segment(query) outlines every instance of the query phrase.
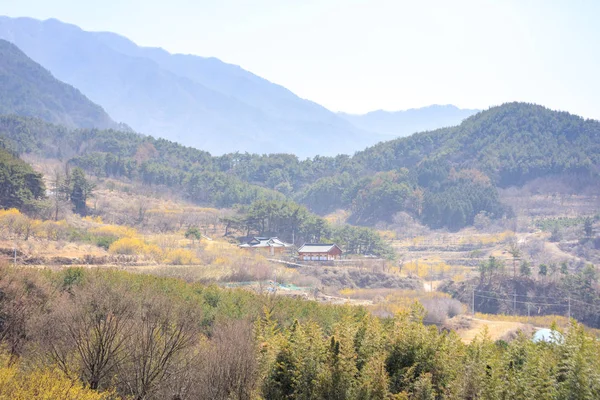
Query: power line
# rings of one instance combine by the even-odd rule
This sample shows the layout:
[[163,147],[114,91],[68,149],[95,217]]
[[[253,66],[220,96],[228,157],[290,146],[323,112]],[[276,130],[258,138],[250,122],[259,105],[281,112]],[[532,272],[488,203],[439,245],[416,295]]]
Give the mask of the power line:
[[[543,296],[532,296],[531,300],[544,299],[561,300],[565,302],[565,304],[561,303],[544,303],[544,302],[513,300],[514,303],[523,304],[552,307],[567,307],[570,312],[572,306],[571,301],[591,308],[600,313],[600,305],[589,303],[585,301],[572,298],[570,296],[566,298]],[[473,303],[475,297],[507,302],[512,300],[509,298],[516,295],[511,293],[504,293],[473,289],[472,295],[473,297]],[[477,294],[475,292],[491,294],[500,296],[502,297],[494,297]],[[530,298],[528,295],[517,295],[516,296],[521,297]]]
[[597,305],[583,301],[575,299],[570,298],[570,302],[571,301],[583,304],[596,309],[596,310],[600,312],[600,305]]
[[[515,303],[522,304],[526,304],[544,306],[560,306],[564,307],[568,306],[566,304],[556,303],[543,303],[527,301],[514,301]],[[476,294],[475,297],[479,298],[483,298],[487,299],[505,301],[511,301],[510,298],[502,298],[486,296]]]
[[[560,297],[544,296],[534,295],[532,296],[520,294],[509,294],[512,296],[517,295],[515,296],[520,297],[531,298],[529,297],[540,299],[546,299],[560,300],[564,299]],[[480,293],[497,294],[502,294],[507,295],[504,293],[491,291],[479,290],[475,290],[475,291]]]
[[[492,298],[499,300],[505,300],[507,301],[511,299],[507,298],[516,295],[511,293],[498,292],[474,289],[473,288],[474,292],[492,294],[496,295],[503,296],[503,298]],[[542,296],[538,296],[536,295],[532,296],[517,294],[515,294],[519,297],[524,297],[528,299],[531,298],[532,300],[541,299],[549,299],[563,301],[568,301],[569,297],[564,298],[560,297]],[[595,307],[600,309],[600,305],[589,303],[584,301],[571,298],[571,302],[572,301],[587,305],[591,307]],[[482,295],[477,295],[478,297],[482,297]]]

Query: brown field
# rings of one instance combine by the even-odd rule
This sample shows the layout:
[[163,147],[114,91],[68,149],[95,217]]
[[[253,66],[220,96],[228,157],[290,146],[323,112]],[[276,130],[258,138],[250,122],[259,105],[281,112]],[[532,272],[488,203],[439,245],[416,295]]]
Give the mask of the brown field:
[[513,321],[497,321],[485,320],[477,318],[472,318],[470,327],[466,329],[460,329],[456,330],[457,333],[465,343],[469,343],[478,336],[486,334],[491,340],[498,340],[504,338],[510,334],[521,330],[525,332],[533,331],[533,326]]

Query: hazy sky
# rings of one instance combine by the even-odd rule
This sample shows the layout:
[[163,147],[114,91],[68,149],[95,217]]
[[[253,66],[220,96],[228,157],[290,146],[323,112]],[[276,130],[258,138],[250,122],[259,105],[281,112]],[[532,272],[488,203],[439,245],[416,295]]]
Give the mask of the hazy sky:
[[513,100],[533,102],[600,120],[600,0],[431,0],[427,1],[375,0],[78,0],[0,0],[0,14],[44,19],[54,17],[89,30],[112,31],[123,35],[141,45],[162,47],[169,51],[215,57],[241,66],[269,80],[285,86],[300,96],[317,102],[334,111],[365,112],[376,109],[396,110],[435,104],[454,104],[461,107],[484,108]]

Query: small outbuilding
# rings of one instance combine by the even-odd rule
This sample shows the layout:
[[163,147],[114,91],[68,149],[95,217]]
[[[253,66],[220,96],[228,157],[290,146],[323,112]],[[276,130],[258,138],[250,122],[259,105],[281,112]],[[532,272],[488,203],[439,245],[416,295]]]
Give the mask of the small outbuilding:
[[330,261],[335,260],[341,258],[342,252],[341,248],[335,244],[313,244],[307,243],[302,246],[298,249],[299,259],[305,261]]
[[276,237],[254,237],[253,239],[246,243],[239,246],[240,248],[247,249],[257,250],[262,251],[271,255],[280,254],[294,247],[293,245],[282,241]]

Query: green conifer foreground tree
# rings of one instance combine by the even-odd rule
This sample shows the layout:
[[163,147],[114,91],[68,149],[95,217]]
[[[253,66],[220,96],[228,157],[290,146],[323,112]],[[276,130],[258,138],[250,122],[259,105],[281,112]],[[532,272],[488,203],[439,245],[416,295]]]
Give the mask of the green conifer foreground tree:
[[14,154],[4,149],[0,140],[0,208],[16,208],[25,211],[29,211],[35,209],[36,201],[45,198],[45,188],[42,175],[34,171],[30,165],[20,159]]
[[85,216],[87,213],[87,199],[92,196],[92,193],[95,187],[92,183],[88,181],[83,170],[80,168],[73,168],[71,175],[71,184],[70,199],[76,213]]

